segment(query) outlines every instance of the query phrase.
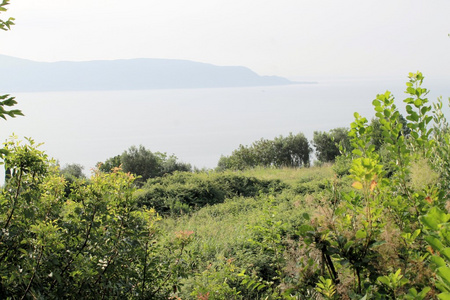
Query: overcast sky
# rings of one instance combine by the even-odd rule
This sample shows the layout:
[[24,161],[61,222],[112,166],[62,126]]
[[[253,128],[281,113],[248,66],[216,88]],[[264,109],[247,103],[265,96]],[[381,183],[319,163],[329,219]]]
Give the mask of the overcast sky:
[[292,78],[304,78],[322,76],[381,76],[405,78],[408,72],[420,70],[427,76],[450,78],[450,0],[363,0],[186,0],[11,0],[8,12],[0,15],[2,19],[11,16],[16,17],[16,24],[10,32],[0,32],[0,54],[8,55],[40,61],[83,60],[137,58],[161,58],[184,59],[221,65],[238,65],[247,66],[261,75],[277,75]]

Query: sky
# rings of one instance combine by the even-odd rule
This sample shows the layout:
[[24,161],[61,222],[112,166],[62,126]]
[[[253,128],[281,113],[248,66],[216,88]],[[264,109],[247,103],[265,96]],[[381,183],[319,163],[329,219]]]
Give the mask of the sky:
[[0,18],[16,17],[16,25],[8,32],[0,32],[0,54],[40,61],[79,61],[105,59],[156,58],[183,59],[220,65],[232,66],[237,65],[246,66],[261,75],[276,75],[294,79],[312,79],[320,77],[362,77],[405,78],[409,72],[421,71],[427,76],[450,80],[450,0],[376,0],[217,0],[11,0],[8,11],[0,14]]

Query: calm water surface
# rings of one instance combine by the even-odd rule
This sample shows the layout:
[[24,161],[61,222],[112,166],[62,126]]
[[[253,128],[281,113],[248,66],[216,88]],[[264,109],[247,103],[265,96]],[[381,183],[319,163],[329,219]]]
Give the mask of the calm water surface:
[[[28,93],[14,93],[25,116],[3,122],[0,138],[4,141],[12,132],[21,137],[31,137],[37,142],[44,142],[43,149],[63,165],[67,163],[78,163],[84,165],[86,174],[98,162],[121,153],[132,145],[143,145],[150,150],[174,154],[181,160],[198,167],[215,167],[221,155],[228,155],[241,144],[247,145],[261,138],[271,139],[281,134],[303,132],[310,140],[315,130],[325,131],[337,127],[348,127],[355,111],[369,118],[373,116],[371,103],[377,94],[389,89],[398,97],[399,101],[403,98],[404,82],[380,81],[346,81],[272,87],[160,90]],[[446,96],[450,96],[449,89],[437,84],[437,91]],[[436,100],[437,94],[430,94],[430,99]]]

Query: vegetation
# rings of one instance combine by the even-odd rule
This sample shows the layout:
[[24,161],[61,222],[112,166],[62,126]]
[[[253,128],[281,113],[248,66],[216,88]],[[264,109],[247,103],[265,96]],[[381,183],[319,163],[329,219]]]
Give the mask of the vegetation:
[[253,143],[251,146],[247,147],[242,145],[229,156],[222,156],[218,164],[218,170],[243,170],[248,168],[252,168],[260,166],[265,167],[274,167],[278,168],[283,167],[294,167],[309,166],[310,162],[310,154],[312,150],[306,137],[301,133],[294,135],[291,133],[286,137],[280,136],[272,140],[262,139]]
[[60,169],[60,173],[64,176],[66,180],[74,181],[75,179],[76,178],[81,179],[86,178],[86,177],[83,172],[83,166],[82,166],[78,164],[68,164],[66,165]]
[[[12,25],[14,25],[14,18],[11,17],[7,19],[9,20],[4,21],[3,19],[0,19],[0,29],[5,31],[10,30]],[[9,5],[9,0],[2,0],[2,2],[0,4],[0,12],[4,12],[7,10],[6,6]]]
[[158,213],[171,215],[187,213],[197,210],[205,206],[224,202],[227,199],[235,197],[255,197],[261,193],[278,192],[282,190],[285,186],[280,180],[263,180],[253,177],[240,175],[232,173],[200,173],[196,174],[190,173],[181,173],[177,172],[172,175],[148,180],[142,188],[142,190],[136,193],[137,200],[140,205],[155,208]]
[[348,128],[335,128],[328,132],[323,132],[315,131],[313,137],[313,145],[316,150],[316,154],[318,161],[323,162],[334,162],[336,157],[340,155],[342,150],[350,150],[350,144],[348,134]]
[[[11,107],[17,104],[14,97],[12,97],[8,94],[4,94],[6,95],[0,95],[0,117],[6,120],[6,116],[13,117],[14,117],[18,115],[23,115],[21,111],[16,109],[7,110],[6,107]],[[0,29],[5,31],[10,30],[12,25],[14,25],[14,18],[11,17],[7,19],[9,20],[3,21],[5,20],[0,19]],[[9,5],[9,0],[3,0],[0,4],[0,12],[5,12],[6,10],[6,6]]]
[[[442,112],[442,100],[431,106],[426,97],[428,91],[421,87],[423,75],[410,73],[406,103],[408,135],[391,93],[387,92],[377,96],[373,103],[384,143],[377,149],[374,140],[375,124],[356,113],[348,134],[348,146],[340,145],[345,156],[338,156],[333,166],[297,168],[277,162],[241,171],[179,172],[153,173],[136,191],[135,176],[118,168],[105,172],[98,169],[89,180],[83,178],[79,165],[68,165],[61,169],[29,138],[25,144],[13,139],[4,144],[3,160],[8,176],[0,195],[0,294],[7,299],[75,298],[98,299],[360,299],[445,299],[450,295],[448,185],[448,165],[450,150],[448,125]],[[144,148],[132,148],[120,160],[128,155],[135,158],[136,166],[148,159],[160,166],[167,162]],[[256,142],[246,150],[264,149],[263,144],[279,150],[303,138],[291,135],[286,138]],[[321,139],[330,135],[319,132]]]
[[120,168],[125,172],[129,172],[138,176],[135,183],[140,184],[144,183],[147,179],[162,176],[165,174],[170,174],[176,171],[191,171],[191,165],[177,161],[177,158],[173,155],[168,157],[166,153],[156,152],[154,153],[144,147],[141,144],[139,147],[131,146],[128,150],[123,152],[120,156],[116,156],[108,159],[103,163],[98,163],[99,170],[106,172],[113,172],[116,168]]
[[[342,129],[316,134],[314,143],[322,161],[335,161],[334,165],[306,168],[293,168],[308,166],[311,148],[302,134],[259,141],[248,147],[242,146],[230,156],[221,159],[220,167],[230,171],[180,172],[176,167],[176,158],[135,147],[105,162],[106,170],[97,170],[90,179],[83,178],[79,165],[69,165],[60,169],[31,138],[22,143],[13,138],[5,143],[1,153],[6,173],[5,183],[0,192],[0,296],[5,299],[225,299],[450,299],[450,129],[443,112],[442,98],[432,105],[426,97],[429,90],[422,87],[424,78],[421,73],[409,74],[404,103],[407,116],[402,117],[390,92],[378,95],[372,102],[376,115],[372,122],[356,113],[345,138]],[[337,146],[329,141],[340,141],[341,156],[335,156]],[[1,116],[21,114],[3,111]],[[3,1],[0,7],[3,11],[8,1]],[[137,184],[134,173],[142,176]]]

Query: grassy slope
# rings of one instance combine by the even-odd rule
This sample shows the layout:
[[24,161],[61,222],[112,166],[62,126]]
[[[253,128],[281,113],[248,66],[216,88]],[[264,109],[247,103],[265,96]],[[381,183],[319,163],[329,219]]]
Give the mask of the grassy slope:
[[[166,218],[162,221],[162,225],[166,232],[175,232],[183,230],[193,230],[196,234],[196,243],[201,244],[200,248],[208,248],[215,249],[215,253],[223,252],[231,242],[239,242],[245,239],[247,226],[255,223],[262,212],[262,207],[269,201],[273,201],[275,206],[279,209],[278,213],[288,218],[284,220],[294,219],[299,211],[304,212],[305,207],[304,203],[305,197],[310,197],[315,187],[321,183],[333,179],[333,172],[330,166],[295,169],[283,168],[285,169],[276,169],[258,168],[237,173],[241,175],[267,180],[280,180],[289,186],[282,193],[270,197],[266,195],[250,198],[239,197],[228,199],[223,203],[216,204],[212,206],[207,206],[192,214],[173,218]],[[304,191],[303,187],[311,184],[311,191]]]
[[[207,206],[191,214],[178,217],[166,217],[160,222],[168,242],[178,232],[187,230],[194,231],[193,240],[186,250],[194,255],[189,258],[195,260],[192,276],[185,281],[185,295],[192,292],[193,287],[199,282],[198,274],[224,259],[232,258],[237,267],[243,269],[255,268],[260,273],[272,263],[267,256],[268,251],[262,250],[265,236],[271,235],[264,230],[275,230],[274,237],[278,234],[285,237],[295,235],[296,229],[305,222],[303,214],[311,210],[309,205],[320,200],[325,192],[326,182],[333,180],[333,172],[331,166],[325,166],[301,169],[268,169],[260,168],[237,173],[246,177],[254,177],[265,180],[280,180],[288,185],[282,192],[261,194],[254,197],[235,197],[226,199],[224,203]],[[269,223],[275,224],[279,222],[276,226],[265,226]],[[259,241],[263,243],[258,246]]]

